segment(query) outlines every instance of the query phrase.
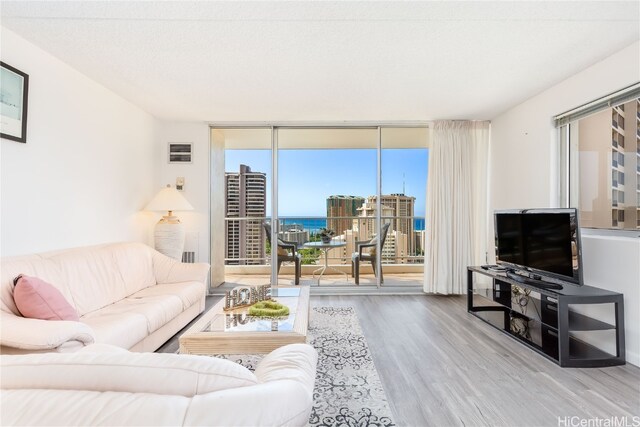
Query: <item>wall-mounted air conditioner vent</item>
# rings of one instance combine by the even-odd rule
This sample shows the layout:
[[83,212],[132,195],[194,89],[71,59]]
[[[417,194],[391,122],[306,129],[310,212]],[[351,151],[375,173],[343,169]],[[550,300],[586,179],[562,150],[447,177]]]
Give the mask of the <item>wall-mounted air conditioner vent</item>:
[[168,146],[169,153],[168,154],[169,163],[192,163],[192,153],[193,143],[169,143]]

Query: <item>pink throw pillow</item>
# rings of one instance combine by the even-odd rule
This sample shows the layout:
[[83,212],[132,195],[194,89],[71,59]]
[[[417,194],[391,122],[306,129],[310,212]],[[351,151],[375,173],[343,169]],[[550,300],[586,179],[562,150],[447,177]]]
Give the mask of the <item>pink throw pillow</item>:
[[66,300],[60,291],[47,282],[35,277],[20,275],[14,281],[15,285],[14,292],[14,300],[17,307],[21,314],[25,317],[46,320],[68,320],[79,321],[79,317],[76,311]]

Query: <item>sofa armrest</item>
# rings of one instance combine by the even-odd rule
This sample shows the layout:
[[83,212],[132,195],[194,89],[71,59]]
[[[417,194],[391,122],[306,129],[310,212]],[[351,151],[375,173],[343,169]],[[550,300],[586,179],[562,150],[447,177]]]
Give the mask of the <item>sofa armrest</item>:
[[[222,390],[216,393],[202,394],[193,397],[183,424],[185,426],[195,426],[210,425],[230,427],[239,426],[304,426],[308,424],[313,402],[313,387],[315,380],[318,355],[313,347],[307,344],[290,344],[272,351],[259,362],[254,373],[260,383],[250,387],[239,387]],[[251,410],[247,410],[247,402],[251,403]],[[210,415],[215,414],[215,419]]]
[[95,338],[94,333],[90,327],[82,322],[70,321],[44,320],[20,317],[6,312],[2,312],[0,318],[0,344],[4,346],[28,350],[56,349],[66,343],[73,341],[81,342],[84,346],[95,342]]
[[181,263],[174,259],[155,251],[153,255],[153,269],[157,284],[170,283],[175,283],[191,281],[198,281],[206,284],[208,274],[210,266],[206,263]]
[[262,359],[256,368],[255,374],[260,382],[269,382],[283,380],[292,380],[301,383],[310,394],[312,393],[315,381],[317,358],[317,352],[313,347],[307,344],[291,344],[274,350]]
[[308,426],[313,404],[313,396],[307,389],[298,382],[290,380],[263,383],[249,387],[243,387],[223,390],[218,392],[197,395],[192,398],[182,425],[187,426],[254,427],[283,427]]
[[[236,426],[304,426],[308,424],[313,402],[313,391],[318,353],[308,344],[291,344],[275,350],[263,358],[254,372],[260,383],[254,386],[223,390],[219,392],[194,396],[190,405],[183,426],[212,425],[229,427]],[[252,411],[247,410],[247,396],[249,396]],[[217,414],[213,420],[211,414]]]

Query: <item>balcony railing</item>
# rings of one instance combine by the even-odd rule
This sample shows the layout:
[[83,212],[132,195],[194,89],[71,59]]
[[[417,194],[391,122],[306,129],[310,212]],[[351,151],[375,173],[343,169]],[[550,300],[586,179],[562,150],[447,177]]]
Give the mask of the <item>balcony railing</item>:
[[[369,240],[377,235],[376,221],[374,217],[343,216],[339,217],[278,217],[278,236],[282,240],[295,242],[302,257],[302,265],[324,264],[324,254],[320,249],[305,247],[305,243],[322,240],[318,234],[321,228],[329,228],[337,233],[331,240],[344,243],[346,245],[328,250],[327,258],[330,265],[350,265],[352,253],[357,251],[356,242]],[[271,249],[263,225],[264,221],[270,221],[270,217],[261,216],[257,217],[225,217],[225,265],[271,265]],[[424,217],[408,216],[383,216],[381,222],[390,224],[382,251],[381,263],[386,264],[423,264],[425,243]]]

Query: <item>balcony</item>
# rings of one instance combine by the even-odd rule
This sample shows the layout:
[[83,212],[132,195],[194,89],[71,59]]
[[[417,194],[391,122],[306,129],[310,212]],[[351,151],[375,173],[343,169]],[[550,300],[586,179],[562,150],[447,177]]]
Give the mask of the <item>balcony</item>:
[[[396,273],[384,270],[384,282],[381,288],[377,288],[375,277],[371,274],[364,274],[360,276],[360,285],[356,285],[351,277],[347,283],[343,276],[333,275],[323,275],[320,285],[312,278],[311,272],[304,269],[300,281],[300,286],[310,286],[314,295],[321,294],[359,294],[388,293],[392,294],[405,293],[414,294],[422,292],[423,280],[423,272],[415,273],[406,272]],[[228,272],[225,275],[225,283],[221,286],[212,290],[212,294],[221,294],[237,286],[256,286],[270,283],[270,277],[269,273],[259,274],[244,274]],[[293,267],[288,269],[283,265],[278,280],[279,285],[293,285]]]
[[[377,289],[377,282],[370,264],[364,262],[360,270],[360,285],[356,286],[351,275],[351,256],[356,247],[356,241],[368,240],[375,236],[375,217],[342,216],[340,217],[279,217],[278,222],[279,236],[282,240],[295,241],[302,258],[302,273],[300,283],[316,288],[335,289]],[[271,268],[271,252],[262,223],[271,219],[264,217],[238,218],[225,218],[227,234],[225,266],[225,288],[243,285],[253,285],[269,283]],[[384,278],[383,289],[398,289],[421,288],[423,280],[425,234],[423,217],[395,216],[386,216],[381,219],[383,223],[391,223],[382,252],[382,267]],[[332,240],[344,243],[342,247],[329,250],[327,254],[328,265],[335,271],[327,270],[319,281],[313,272],[325,264],[325,254],[319,249],[303,247],[306,242],[319,241],[318,230],[326,227],[335,227],[337,234]],[[282,285],[294,284],[294,267],[292,263],[286,263],[281,266],[277,282]],[[256,239],[254,234],[260,230],[260,238]],[[238,246],[238,250],[230,250],[232,246]],[[241,235],[245,236],[243,241],[239,239]]]

